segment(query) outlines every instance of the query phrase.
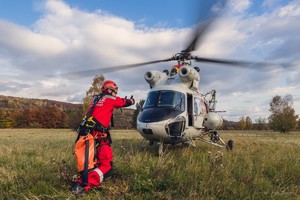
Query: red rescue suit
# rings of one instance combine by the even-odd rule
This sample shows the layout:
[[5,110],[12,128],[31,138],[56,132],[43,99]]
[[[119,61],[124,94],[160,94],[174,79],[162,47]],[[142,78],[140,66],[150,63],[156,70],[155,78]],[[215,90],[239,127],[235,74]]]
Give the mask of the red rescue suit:
[[[110,146],[109,141],[101,141],[98,147],[97,148],[97,167],[93,171],[89,172],[88,177],[88,183],[86,187],[85,188],[86,191],[90,190],[91,188],[95,186],[99,186],[108,175],[110,175],[110,173],[112,169],[113,159],[113,155],[112,150]],[[81,184],[82,183],[82,179],[80,178],[76,181]]]
[[[116,96],[115,98],[114,96],[107,94],[103,94],[105,95],[101,97],[97,103],[92,114],[92,115],[100,124],[106,128],[108,128],[108,127],[110,123],[111,117],[115,108],[125,107],[130,106],[134,104],[134,102],[132,99],[128,99],[122,98]],[[93,103],[91,103],[90,108],[92,107]]]
[[[112,148],[111,150],[110,143],[111,139],[106,140],[104,141],[99,138],[102,132],[97,131],[93,131],[93,136],[99,140],[99,145],[97,148],[97,167],[92,171],[88,173],[88,183],[85,189],[87,191],[93,187],[100,185],[103,181],[110,173],[112,169],[113,157]],[[116,108],[131,106],[135,103],[133,99],[119,98],[121,97],[115,97],[107,93],[103,93],[94,108],[92,115],[101,125],[107,129],[110,123],[111,118],[114,110]],[[93,100],[88,110],[90,110],[94,104],[94,100]],[[80,178],[76,181],[81,184],[83,180]],[[110,136],[108,132],[109,138]]]

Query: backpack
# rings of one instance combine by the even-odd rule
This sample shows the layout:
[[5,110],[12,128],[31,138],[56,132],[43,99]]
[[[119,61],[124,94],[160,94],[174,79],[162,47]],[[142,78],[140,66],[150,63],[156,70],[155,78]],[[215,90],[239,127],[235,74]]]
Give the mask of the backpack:
[[94,99],[93,105],[92,106],[81,122],[77,130],[78,135],[76,140],[75,143],[74,153],[76,158],[77,164],[77,168],[82,177],[82,186],[86,186],[88,183],[88,173],[89,171],[94,169],[97,162],[97,148],[96,141],[92,134],[92,133],[95,129],[97,125],[97,121],[91,116],[96,104],[102,96],[103,95],[97,95]]
[[84,170],[87,169],[87,171],[94,169],[97,162],[97,149],[96,142],[93,136],[89,133],[85,136],[81,136],[78,140],[75,145],[74,151],[77,163],[77,168],[79,173],[84,173]]

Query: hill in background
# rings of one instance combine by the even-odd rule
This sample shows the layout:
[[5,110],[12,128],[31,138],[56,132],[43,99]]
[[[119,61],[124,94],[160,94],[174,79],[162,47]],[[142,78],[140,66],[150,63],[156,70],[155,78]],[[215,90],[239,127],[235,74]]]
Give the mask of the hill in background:
[[[82,104],[76,104],[57,101],[45,99],[37,99],[25,98],[6,96],[0,95],[0,128],[71,128],[76,129],[83,116]],[[113,121],[114,127],[111,127],[111,129],[132,129],[132,121],[134,113],[134,109],[124,108],[119,109],[115,109]],[[222,129],[227,130],[236,130],[241,128],[239,122],[228,121],[224,119],[224,121]]]
[[[76,128],[81,120],[83,116],[82,104],[76,104],[57,101],[45,99],[35,99],[25,98],[6,96],[0,95],[0,128]],[[134,110],[130,109],[123,108],[121,109],[115,109],[114,114],[114,129],[131,129],[131,122]]]

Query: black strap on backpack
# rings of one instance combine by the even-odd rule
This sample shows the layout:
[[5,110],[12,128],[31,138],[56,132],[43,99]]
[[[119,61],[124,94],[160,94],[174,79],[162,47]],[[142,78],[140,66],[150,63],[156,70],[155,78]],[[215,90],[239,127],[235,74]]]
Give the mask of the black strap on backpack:
[[86,140],[85,143],[85,152],[84,167],[84,171],[82,173],[82,181],[81,185],[85,187],[86,186],[88,185],[88,164],[89,148],[89,140]]
[[[80,136],[86,136],[87,134],[92,132],[96,127],[98,123],[97,121],[96,121],[91,117],[95,107],[98,102],[104,95],[105,94],[102,94],[94,96],[94,99],[93,104],[87,113],[84,117],[79,126],[77,130],[78,134],[77,138],[75,142],[75,143],[79,140]],[[82,181],[81,185],[85,187],[88,183],[88,165],[89,145],[89,140],[86,140],[85,143],[85,152],[84,165],[84,169],[82,173]]]
[[94,98],[93,104],[92,106],[84,117],[82,121],[81,121],[79,126],[77,130],[78,135],[76,139],[75,143],[79,140],[80,136],[83,136],[89,134],[87,133],[91,133],[96,127],[98,123],[99,124],[95,119],[91,118],[93,112],[96,105],[100,99],[101,98],[105,95],[102,93],[103,94],[95,95]]
[[87,120],[90,116],[91,117],[92,114],[96,105],[100,99],[101,98],[105,95],[102,93],[98,95],[95,95],[94,97],[94,101],[92,106],[89,110],[86,116]]

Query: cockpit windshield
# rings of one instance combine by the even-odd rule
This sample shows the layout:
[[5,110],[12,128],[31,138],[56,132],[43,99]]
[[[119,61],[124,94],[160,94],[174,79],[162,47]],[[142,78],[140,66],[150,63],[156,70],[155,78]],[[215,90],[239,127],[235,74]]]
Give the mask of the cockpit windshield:
[[184,94],[180,92],[169,90],[163,90],[159,91],[153,91],[149,93],[147,98],[141,111],[138,116],[138,121],[145,123],[149,123],[161,121],[174,118],[175,117],[179,115],[185,111],[185,94]]
[[167,90],[163,90],[161,91],[154,91],[149,93],[147,98],[144,104],[143,109],[157,107],[171,107],[176,110],[183,111],[185,110],[185,96],[183,93],[175,91]]

